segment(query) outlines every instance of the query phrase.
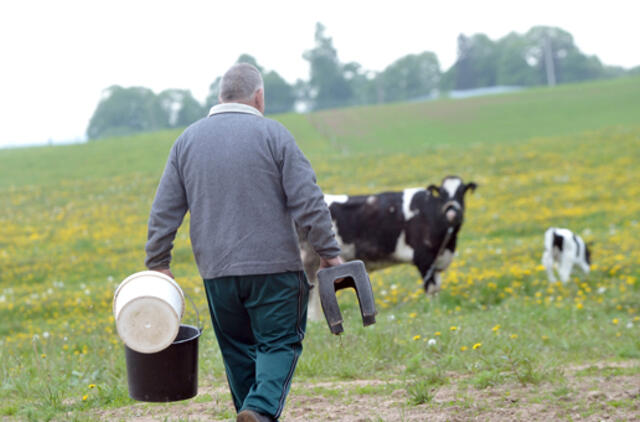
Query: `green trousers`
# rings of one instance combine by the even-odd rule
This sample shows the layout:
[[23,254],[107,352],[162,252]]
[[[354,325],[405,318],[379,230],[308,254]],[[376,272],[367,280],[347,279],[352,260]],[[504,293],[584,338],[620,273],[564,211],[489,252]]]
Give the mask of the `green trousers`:
[[272,417],[277,420],[282,412],[297,362],[302,350],[302,341],[305,335],[309,284],[303,271],[276,274],[223,277],[204,280],[212,323],[223,358],[228,381],[236,411],[250,409]]

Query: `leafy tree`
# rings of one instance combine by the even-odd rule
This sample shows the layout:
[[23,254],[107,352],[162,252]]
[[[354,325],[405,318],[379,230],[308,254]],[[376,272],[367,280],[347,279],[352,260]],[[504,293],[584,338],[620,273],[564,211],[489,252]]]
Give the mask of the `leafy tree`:
[[455,89],[456,79],[456,67],[454,63],[449,69],[442,73],[440,80],[439,87],[439,91],[449,91]]
[[135,87],[125,88],[115,85],[106,89],[103,93],[103,97],[90,120],[87,132],[89,139],[95,139],[109,136],[113,136],[160,129],[169,126],[167,113],[163,108],[158,98],[150,89],[142,87]]
[[596,56],[588,57],[581,53],[575,44],[571,34],[559,28],[542,26],[537,26],[530,29],[525,36],[527,45],[525,53],[528,63],[535,68],[541,76],[540,80],[548,83],[551,73],[558,84],[602,77],[606,74],[602,65]]
[[241,54],[237,60],[236,59],[236,63],[247,63],[252,65],[256,67],[260,73],[264,73],[264,68],[257,63],[256,59],[252,56],[248,54]]
[[347,105],[352,103],[353,97],[353,93],[352,88],[344,73],[345,69],[338,60],[337,52],[333,45],[332,39],[324,35],[325,27],[319,21],[316,25],[315,38],[315,47],[307,51],[303,54],[303,58],[310,62],[310,79],[309,81],[311,101],[313,109],[321,109]]
[[398,101],[427,96],[431,94],[438,86],[441,75],[440,66],[436,55],[431,52],[424,52],[418,55],[407,55],[397,60],[386,68],[378,77],[382,88],[384,102]]
[[455,65],[455,89],[468,89],[481,87],[494,86],[496,83],[497,70],[496,63],[498,55],[495,43],[483,34],[477,34],[471,37],[460,34],[458,38],[458,56]]
[[627,71],[624,67],[618,66],[613,66],[603,65],[604,77],[609,78],[613,78],[622,77],[626,75],[627,74],[632,74],[633,70],[634,69],[630,69]]
[[587,56],[583,54],[577,49],[569,51],[560,63],[561,76],[564,80],[561,82],[569,82],[582,81],[599,78],[605,76],[605,71],[603,66],[599,59],[595,56]]
[[306,112],[311,110],[312,104],[312,100],[311,89],[308,83],[301,79],[297,79],[293,87],[293,91],[296,101],[296,105],[300,111]]
[[350,86],[353,96],[351,103],[356,105],[380,103],[383,99],[382,90],[377,79],[377,74],[374,72],[364,70],[361,65],[355,62],[351,62],[344,65],[344,75]]
[[512,32],[494,43],[483,34],[477,34],[471,37],[467,37],[461,34],[458,39],[458,58],[454,66],[445,73],[441,81],[441,88],[466,89],[498,85],[515,85],[526,86],[572,82],[621,74],[619,69],[606,69],[596,56],[585,56],[575,45],[571,34],[559,28],[539,26],[530,29],[526,34],[522,35]]
[[264,89],[266,102],[265,112],[269,114],[282,113],[292,111],[296,100],[295,95],[294,88],[290,85],[275,71],[270,71],[263,74]]
[[514,32],[513,32],[498,40],[497,45],[498,55],[497,66],[496,84],[506,86],[526,86],[537,85],[543,83],[542,76],[538,71],[527,62],[527,42],[524,37]]
[[168,123],[170,127],[182,127],[187,126],[205,116],[205,108],[196,101],[189,90],[170,89],[162,92],[158,95],[160,103],[168,118]]
[[636,66],[628,70],[628,73],[631,75],[640,75],[640,66]]

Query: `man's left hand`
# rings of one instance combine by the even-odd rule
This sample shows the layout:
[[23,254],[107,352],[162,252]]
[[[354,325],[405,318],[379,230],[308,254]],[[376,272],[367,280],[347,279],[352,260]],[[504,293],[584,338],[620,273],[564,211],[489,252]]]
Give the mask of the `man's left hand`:
[[176,279],[175,278],[170,269],[171,268],[153,268],[152,271],[155,271],[160,272],[168,276],[172,279]]

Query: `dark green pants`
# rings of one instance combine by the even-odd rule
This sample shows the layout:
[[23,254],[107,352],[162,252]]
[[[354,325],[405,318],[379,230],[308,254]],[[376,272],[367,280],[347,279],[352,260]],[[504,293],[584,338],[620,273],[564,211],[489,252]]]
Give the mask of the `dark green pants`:
[[277,420],[283,409],[297,361],[302,351],[302,342],[305,333],[309,287],[304,271],[275,274],[225,277],[204,280],[212,322],[225,366],[228,381],[236,411],[250,409],[271,416]]

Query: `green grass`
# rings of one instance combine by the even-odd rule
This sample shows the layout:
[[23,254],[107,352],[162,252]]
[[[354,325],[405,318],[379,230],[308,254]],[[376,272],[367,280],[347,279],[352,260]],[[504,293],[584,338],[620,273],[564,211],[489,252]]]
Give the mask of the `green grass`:
[[[301,391],[294,381],[293,394],[338,398],[345,395],[344,388],[312,385],[318,381],[380,380],[380,384],[354,386],[346,394],[346,401],[403,390],[408,408],[419,406],[472,408],[474,392],[509,386],[554,386],[548,396],[560,398],[571,391],[566,384],[567,371],[579,363],[588,365],[576,377],[593,376],[590,364],[640,359],[640,200],[640,122],[640,77],[540,89],[492,97],[344,109],[303,115],[277,116],[293,133],[316,170],[320,186],[329,193],[364,193],[437,183],[447,174],[458,174],[479,184],[478,191],[468,196],[465,223],[459,237],[457,258],[445,275],[444,289],[436,299],[424,297],[416,269],[406,264],[370,274],[379,313],[375,326],[362,328],[354,293],[340,294],[345,330],[341,337],[332,336],[324,323],[310,323],[295,380],[311,384]],[[115,286],[128,275],[143,268],[147,215],[169,148],[180,132],[168,131],[66,146],[0,150],[0,378],[0,416],[11,420],[89,420],[106,411],[123,415],[134,402],[128,398],[124,354],[115,331],[110,307]],[[594,244],[594,266],[588,278],[576,273],[568,285],[550,285],[539,263],[544,229],[551,225],[572,227]],[[200,341],[200,387],[225,385],[224,370],[208,319],[203,289],[190,249],[187,218],[176,239],[173,271],[183,288],[195,299],[207,327]],[[234,417],[223,397],[207,392],[188,403],[212,403],[211,414],[221,419]],[[461,388],[455,402],[435,405],[432,397],[444,388]],[[601,369],[609,377],[637,375],[638,366]],[[627,409],[628,401],[615,399],[607,406]],[[149,404],[150,413],[161,407]]]

